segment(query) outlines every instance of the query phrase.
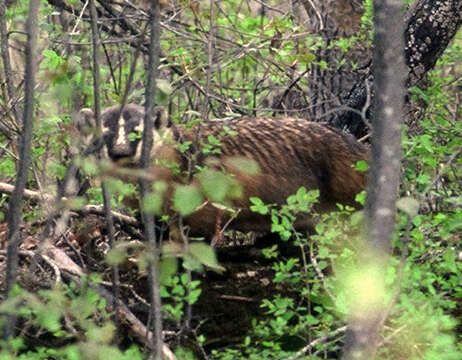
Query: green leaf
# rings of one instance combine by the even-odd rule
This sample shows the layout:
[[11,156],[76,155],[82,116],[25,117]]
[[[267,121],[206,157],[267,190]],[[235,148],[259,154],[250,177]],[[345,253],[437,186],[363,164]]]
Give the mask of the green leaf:
[[242,194],[242,190],[238,183],[228,175],[222,172],[214,170],[209,169],[205,169],[199,173],[198,177],[202,187],[207,197],[214,202],[222,203],[228,198],[239,198]]
[[192,305],[192,304],[196,303],[200,296],[202,292],[202,289],[197,289],[190,291],[190,292],[186,298],[187,303]]
[[53,50],[49,49],[45,49],[42,54],[44,59],[43,60],[41,64],[42,66],[48,70],[54,70],[65,61]]
[[201,242],[194,242],[189,245],[189,252],[202,264],[208,267],[218,271],[224,271],[225,269],[219,264],[214,250],[212,246],[208,244]]
[[422,185],[426,185],[428,184],[430,180],[430,176],[427,174],[421,174],[423,175],[419,175],[416,179],[417,182]]
[[269,212],[269,206],[264,204],[262,200],[260,198],[256,197],[250,197],[249,200],[253,205],[250,206],[250,210],[257,213],[264,215],[268,214]]
[[133,141],[140,139],[142,139],[142,132],[131,132],[127,134],[127,139],[132,142]]
[[260,167],[256,161],[255,160],[244,157],[232,157],[226,159],[226,165],[227,165],[235,169],[240,172],[251,175],[256,175],[260,173],[261,171]]
[[55,309],[48,309],[46,308],[42,311],[37,312],[37,319],[40,325],[52,332],[53,332],[57,331],[61,329],[60,315],[60,311],[55,311]]
[[350,223],[355,227],[359,227],[362,223],[364,220],[364,211],[357,211],[353,213],[350,218]]
[[183,254],[183,267],[188,270],[201,272],[203,269],[203,267],[201,263],[197,258],[193,256],[189,253],[185,253],[187,254]]
[[15,162],[12,158],[8,157],[5,155],[2,156],[4,157],[0,163],[0,176],[3,177],[8,177],[15,176],[16,172],[15,167]]
[[367,192],[364,190],[363,190],[355,196],[355,201],[361,205],[365,206],[367,196]]
[[297,56],[299,62],[306,65],[311,63],[316,60],[316,55],[310,51],[308,50],[305,51]]
[[118,265],[122,263],[126,260],[127,256],[126,248],[122,246],[119,246],[114,248],[109,251],[106,257],[106,262],[110,265]]
[[109,323],[106,323],[101,327],[94,326],[90,328],[90,329],[87,334],[87,338],[92,339],[92,341],[94,341],[98,343],[108,344],[112,339],[115,331],[115,326],[113,323],[107,322]]
[[207,139],[209,144],[211,145],[220,146],[221,144],[221,140],[217,138],[212,134],[208,135]]
[[162,79],[158,78],[157,80],[156,78],[156,85],[159,90],[164,94],[166,95],[170,95],[172,93],[173,89],[170,83],[164,79]]
[[419,202],[415,199],[410,197],[404,197],[400,199],[399,199],[396,204],[398,208],[399,209],[404,212],[408,214],[409,216],[414,217],[418,214],[418,211],[420,206]]
[[143,210],[146,212],[151,213],[157,215],[161,215],[162,212],[163,198],[162,194],[156,193],[149,193],[144,197],[143,202]]
[[457,256],[454,250],[455,249],[448,249],[443,255],[443,257],[446,267],[451,271],[456,274],[458,274],[458,270],[457,266],[456,261]]
[[174,209],[184,216],[191,214],[195,210],[201,205],[203,201],[203,197],[200,191],[196,186],[192,185],[180,185],[175,188],[173,199]]
[[305,318],[306,323],[311,326],[319,324],[319,319],[317,319],[317,318],[313,316],[308,314]]
[[369,170],[369,166],[367,162],[363,160],[359,160],[355,165],[355,170],[361,172],[365,172]]
[[428,153],[434,153],[434,147],[433,140],[431,136],[427,134],[425,134],[418,137],[418,138],[420,141],[421,146],[426,149]]

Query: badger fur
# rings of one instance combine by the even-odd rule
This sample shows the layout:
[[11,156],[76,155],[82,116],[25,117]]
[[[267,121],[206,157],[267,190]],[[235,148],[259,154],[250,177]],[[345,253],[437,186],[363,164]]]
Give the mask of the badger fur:
[[[317,123],[295,118],[245,117],[207,122],[188,130],[181,126],[169,125],[163,111],[156,111],[154,118],[154,144],[151,155],[153,162],[148,175],[153,182],[162,181],[169,184],[169,190],[165,192],[165,208],[169,212],[174,186],[181,183],[199,184],[195,171],[198,166],[211,166],[225,171],[241,186],[241,196],[230,200],[229,205],[239,210],[237,217],[231,221],[230,228],[246,232],[251,231],[265,232],[270,230],[271,218],[250,211],[249,197],[257,197],[267,204],[284,204],[288,196],[294,194],[302,186],[309,190],[319,189],[320,195],[316,211],[323,212],[334,209],[337,203],[355,205],[354,196],[365,188],[366,173],[355,171],[354,166],[359,160],[367,160],[369,151],[352,137],[337,130]],[[141,152],[144,110],[140,105],[128,104],[121,113],[118,105],[102,111],[101,118],[105,147],[108,156],[112,161],[136,168]],[[231,216],[208,201],[183,220],[196,232],[211,236],[216,232],[217,220],[224,225]],[[250,173],[235,165],[234,158],[253,162],[260,170],[256,173]],[[205,154],[200,145],[207,142],[210,135],[219,140],[218,149]],[[297,220],[296,228],[312,226],[312,219],[307,216]],[[179,144],[191,144],[186,152],[179,151]],[[192,171],[192,177],[185,174],[188,170]],[[164,165],[176,163],[176,167]]]

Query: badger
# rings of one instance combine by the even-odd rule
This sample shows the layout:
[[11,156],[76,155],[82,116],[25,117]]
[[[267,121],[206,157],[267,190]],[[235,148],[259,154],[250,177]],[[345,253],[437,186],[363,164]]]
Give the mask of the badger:
[[[170,124],[164,111],[157,109],[153,117],[154,125],[153,135],[154,143],[151,153],[152,165],[144,175],[154,182],[168,183],[168,190],[164,192],[164,210],[171,214],[173,190],[180,184],[200,185],[204,167],[226,173],[239,188],[235,194],[224,200],[227,208],[233,208],[235,212],[227,211],[212,201],[206,201],[182,220],[195,232],[208,236],[216,235],[218,224],[229,224],[229,228],[245,232],[268,232],[271,227],[271,217],[250,211],[250,198],[257,197],[267,204],[281,205],[301,187],[311,190],[319,189],[319,201],[315,208],[316,212],[326,212],[336,208],[337,203],[355,206],[355,195],[365,188],[366,173],[355,171],[355,164],[359,161],[368,159],[368,149],[351,136],[328,126],[298,118],[244,117],[204,122],[189,129],[183,126]],[[144,111],[144,107],[129,103],[121,109],[118,105],[106,109],[101,113],[102,133],[104,140],[104,151],[113,163],[134,168],[138,167],[141,153]],[[296,219],[296,229],[308,228],[314,224],[311,214]],[[82,109],[82,116],[88,117],[92,113],[87,109]],[[243,168],[242,164],[248,164],[252,171]]]

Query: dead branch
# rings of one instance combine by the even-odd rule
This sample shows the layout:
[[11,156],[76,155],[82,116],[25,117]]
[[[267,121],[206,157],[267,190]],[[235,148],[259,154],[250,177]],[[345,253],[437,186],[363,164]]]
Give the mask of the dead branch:
[[[37,191],[26,189],[24,191],[24,196],[25,198],[37,201],[52,201],[56,198],[54,196],[48,193],[44,193]],[[113,210],[110,211],[115,220],[123,224],[135,227],[139,227],[140,224],[136,218],[129,216]],[[104,216],[104,210],[102,205],[93,205],[89,204],[73,210],[83,214],[95,214],[100,216]],[[12,194],[14,190],[14,186],[8,183],[0,182],[0,193]],[[63,197],[59,200],[65,204],[73,205],[69,198]]]
[[[43,251],[53,260],[63,273],[63,277],[64,277],[81,285],[81,278],[84,274],[83,270],[62,250],[53,246],[49,246]],[[150,349],[151,347],[152,332],[148,330],[145,326],[130,310],[123,302],[119,300],[118,307],[118,317],[126,323],[130,328],[134,336]],[[114,302],[114,297],[106,288],[99,286],[92,286],[107,302],[109,311],[113,310],[112,305]],[[170,360],[176,360],[176,357],[166,344],[162,342],[162,354],[165,359]]]

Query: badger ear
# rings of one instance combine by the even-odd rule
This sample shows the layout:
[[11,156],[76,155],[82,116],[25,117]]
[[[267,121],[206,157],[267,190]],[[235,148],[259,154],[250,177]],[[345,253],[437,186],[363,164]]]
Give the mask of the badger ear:
[[88,135],[88,133],[93,132],[96,127],[96,120],[93,112],[92,109],[88,108],[83,108],[76,114],[75,119],[75,125],[78,131],[81,135]]
[[170,126],[167,112],[165,108],[161,106],[156,106],[153,111],[154,124],[154,128],[158,130],[159,129],[166,128]]

